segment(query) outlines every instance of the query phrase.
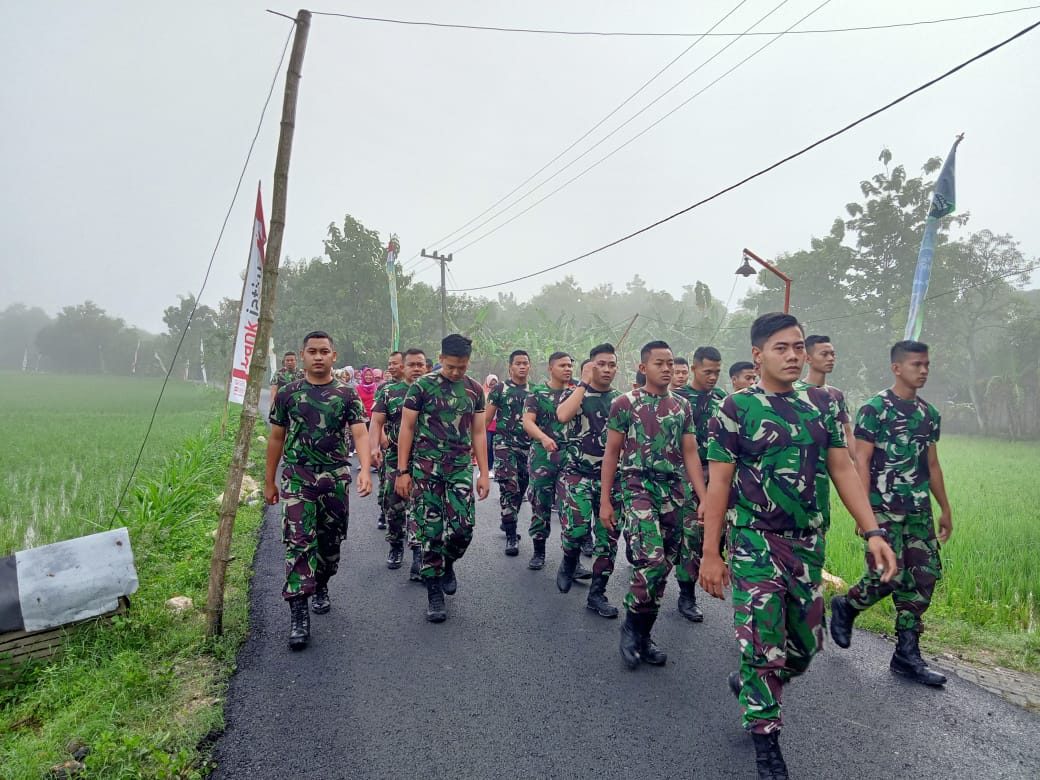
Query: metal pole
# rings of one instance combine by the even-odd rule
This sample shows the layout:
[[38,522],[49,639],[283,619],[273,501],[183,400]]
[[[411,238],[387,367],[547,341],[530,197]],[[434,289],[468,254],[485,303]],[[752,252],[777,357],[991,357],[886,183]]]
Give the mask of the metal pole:
[[294,42],[286,74],[280,135],[274,173],[272,208],[269,233],[262,278],[260,314],[256,339],[232,461],[227,477],[212,556],[207,598],[207,637],[221,635],[224,603],[224,586],[234,524],[243,476],[256,423],[260,391],[267,374],[267,357],[264,347],[269,341],[272,330],[279,262],[285,223],[288,177],[294,131],[298,90],[311,19],[311,12],[301,9],[297,14]]
[[774,266],[746,248],[743,251],[744,255],[752,259],[775,274],[785,282],[784,313],[789,313],[789,308],[792,279],[788,276],[780,271]]

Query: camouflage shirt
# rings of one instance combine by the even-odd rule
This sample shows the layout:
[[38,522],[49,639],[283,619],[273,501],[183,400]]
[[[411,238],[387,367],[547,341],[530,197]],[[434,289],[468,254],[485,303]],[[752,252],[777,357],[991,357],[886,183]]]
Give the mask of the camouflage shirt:
[[[566,444],[567,453],[565,470],[586,477],[599,479],[606,441],[607,422],[612,402],[621,394],[612,388],[605,391],[597,391],[587,386],[579,411],[567,425]],[[573,393],[575,389],[569,388],[562,395],[561,402],[565,400]]]
[[525,450],[532,444],[530,438],[524,430],[522,421],[525,405],[525,401],[529,394],[528,385],[519,385],[507,379],[495,386],[488,396],[487,403],[496,407],[496,442],[510,447]]
[[[540,430],[554,440],[561,450],[565,450],[567,425],[558,421],[556,414],[557,407],[571,388],[566,388],[559,390],[554,390],[545,385],[537,385],[532,387],[525,401],[524,408],[524,413],[535,413],[535,423]],[[535,443],[540,447],[541,443]]]
[[837,406],[828,392],[816,387],[784,393],[769,393],[757,385],[736,392],[726,398],[710,425],[708,460],[735,464],[736,468],[730,496],[730,507],[735,509],[734,525],[763,531],[812,530],[825,531],[829,523],[829,477],[826,461],[829,448],[846,446],[844,429],[837,423]]
[[619,465],[622,472],[645,475],[654,478],[682,478],[685,474],[682,441],[684,435],[695,435],[693,416],[689,404],[683,399],[670,393],[658,397],[641,388],[616,397],[611,405],[607,427],[624,435]]
[[404,408],[418,412],[412,449],[410,466],[413,473],[419,472],[426,476],[433,474],[454,474],[471,468],[471,428],[475,415],[484,413],[485,403],[482,385],[467,376],[456,382],[450,381],[438,372],[425,375],[412,384],[405,397]]
[[349,465],[349,448],[345,436],[350,425],[367,422],[363,406],[355,390],[334,379],[328,383],[316,386],[305,380],[298,380],[287,385],[277,393],[269,417],[271,424],[287,428],[284,452],[285,464],[301,465],[316,471],[326,471]]
[[843,426],[851,423],[851,417],[844,394],[840,389],[829,385],[815,385],[803,380],[799,380],[793,384],[796,390],[801,390],[813,387],[819,387],[829,393],[837,404],[838,412],[837,421]]
[[404,381],[381,386],[376,394],[372,413],[382,413],[385,417],[384,432],[388,441],[388,445],[385,455],[385,462],[390,469],[396,468],[397,460],[397,449],[404,401],[409,388],[408,384]]
[[874,447],[870,463],[870,502],[875,511],[897,514],[916,513],[930,509],[928,452],[930,445],[938,442],[940,434],[940,414],[936,408],[919,397],[911,402],[900,398],[889,388],[868,400],[859,410],[854,433],[856,439],[872,443]]
[[699,456],[704,473],[707,480],[707,451],[709,422],[715,415],[720,405],[728,395],[721,388],[715,387],[710,390],[698,390],[689,385],[671,390],[674,394],[683,398],[690,404],[693,415]]
[[304,370],[299,368],[295,369],[282,368],[276,372],[271,383],[276,386],[278,390],[295,381],[305,379],[305,374]]

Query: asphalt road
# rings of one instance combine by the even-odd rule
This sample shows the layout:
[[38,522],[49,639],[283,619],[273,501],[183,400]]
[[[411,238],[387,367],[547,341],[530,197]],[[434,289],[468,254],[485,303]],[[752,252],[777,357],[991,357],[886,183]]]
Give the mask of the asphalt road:
[[[388,571],[373,498],[352,499],[352,518],[339,575],[331,581],[332,612],[313,617],[311,646],[296,654],[287,649],[288,609],[279,596],[283,575],[278,511],[269,509],[256,558],[251,594],[252,628],[231,683],[226,710],[227,730],[216,746],[217,777],[247,780],[409,778],[754,778],[752,743],[740,727],[738,706],[725,685],[725,676],[738,663],[729,604],[701,597],[706,622],[691,625],[676,613],[677,588],[670,582],[654,639],[670,655],[666,667],[625,670],[617,653],[619,621],[603,619],[584,608],[586,589],[580,582],[565,596],[553,584],[560,549],[551,543],[547,568],[529,572],[530,541],[524,537],[519,558],[505,558],[497,517],[497,485],[490,498],[478,504],[478,523],[471,550],[458,566],[459,594],[448,598],[449,621],[436,625],[425,621],[426,589],[408,581],[408,569]],[[792,778],[884,778],[1040,778],[1040,719],[953,675],[944,690],[927,689],[891,676],[887,668],[892,646],[880,637],[858,631],[850,651],[826,646],[807,674],[786,689],[782,744]],[[613,604],[621,602],[629,570],[623,559],[607,591]]]

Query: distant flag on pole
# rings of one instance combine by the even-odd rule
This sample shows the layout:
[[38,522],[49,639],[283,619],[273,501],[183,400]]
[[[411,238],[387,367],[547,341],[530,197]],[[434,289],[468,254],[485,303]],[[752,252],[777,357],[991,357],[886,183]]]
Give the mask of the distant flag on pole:
[[391,350],[396,351],[400,349],[399,340],[399,318],[396,275],[397,267],[396,263],[400,250],[399,240],[396,234],[392,234],[386,250],[386,270],[389,286],[390,305],[392,318],[391,345]]
[[254,221],[237,330],[228,401],[241,404],[244,400],[250,365],[256,346],[256,339],[258,331],[262,276],[266,239],[266,234],[260,188],[258,184]]
[[910,305],[904,336],[905,340],[919,340],[922,331],[924,312],[924,301],[928,290],[938,228],[941,219],[955,211],[955,161],[957,148],[963,137],[962,133],[956,139],[941,169],[931,201],[912,286]]

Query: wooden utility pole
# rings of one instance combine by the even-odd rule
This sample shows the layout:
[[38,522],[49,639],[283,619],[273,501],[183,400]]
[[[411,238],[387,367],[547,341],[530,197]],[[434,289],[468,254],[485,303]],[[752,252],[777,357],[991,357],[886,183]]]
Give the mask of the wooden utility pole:
[[431,254],[427,254],[424,248],[421,251],[421,257],[436,260],[440,265],[440,281],[441,315],[441,338],[447,337],[447,330],[446,321],[447,317],[446,310],[446,284],[445,280],[446,270],[446,263],[453,261],[453,254],[443,255],[438,254],[436,250]]
[[301,9],[295,19],[296,29],[285,82],[281,127],[274,173],[272,208],[262,279],[260,310],[256,346],[251,364],[232,461],[225,486],[211,562],[206,609],[208,638],[222,634],[225,577],[230,554],[231,541],[242,481],[257,417],[260,392],[267,375],[267,356],[263,345],[268,344],[272,330],[276,288],[285,223],[288,177],[294,131],[298,92],[311,18],[310,12]]

